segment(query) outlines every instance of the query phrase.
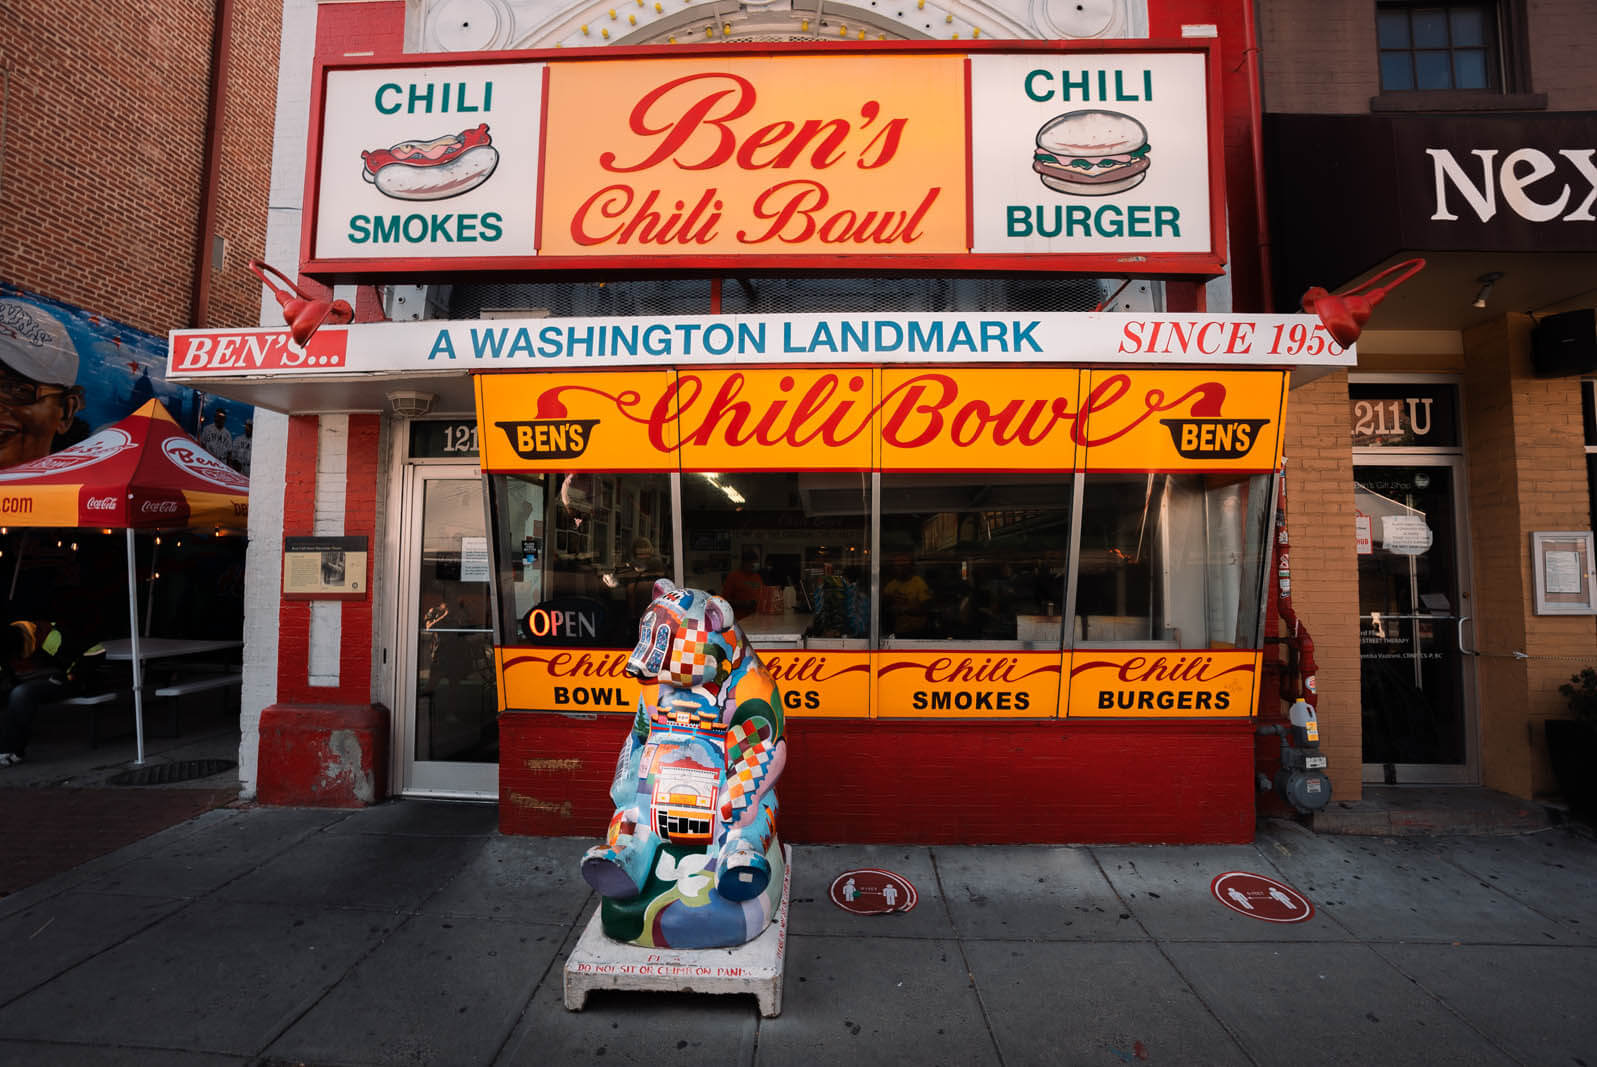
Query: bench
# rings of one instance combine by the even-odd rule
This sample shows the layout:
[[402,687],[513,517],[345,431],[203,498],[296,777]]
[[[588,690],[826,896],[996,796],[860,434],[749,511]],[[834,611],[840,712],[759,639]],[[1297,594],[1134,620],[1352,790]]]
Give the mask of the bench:
[[154,688],[151,692],[154,697],[170,701],[173,736],[180,734],[179,723],[180,698],[206,692],[242,685],[242,671],[237,668],[218,673],[198,675],[175,679],[168,683]]
[[41,706],[40,712],[51,712],[74,708],[89,708],[89,743],[91,748],[97,746],[101,737],[99,726],[99,713],[101,709],[125,703],[131,703],[131,688],[113,688],[98,692],[83,694],[50,702]]

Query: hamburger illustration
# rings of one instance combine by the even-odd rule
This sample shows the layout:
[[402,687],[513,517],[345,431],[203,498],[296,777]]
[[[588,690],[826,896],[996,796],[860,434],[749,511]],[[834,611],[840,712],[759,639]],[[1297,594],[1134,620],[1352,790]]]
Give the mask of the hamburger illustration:
[[1136,118],[1118,112],[1088,109],[1058,115],[1046,122],[1037,132],[1033,168],[1045,186],[1063,193],[1082,196],[1103,196],[1130,189],[1143,181],[1150,164],[1146,129]]

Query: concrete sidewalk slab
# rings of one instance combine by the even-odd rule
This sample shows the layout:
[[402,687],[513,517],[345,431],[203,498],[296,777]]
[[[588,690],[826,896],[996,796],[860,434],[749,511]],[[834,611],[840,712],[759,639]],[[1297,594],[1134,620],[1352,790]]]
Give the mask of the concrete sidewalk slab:
[[1231,944],[1190,942],[1164,946],[1175,967],[1256,1063],[1307,1067],[1378,1063],[1384,1066],[1441,1064],[1506,1065],[1514,1062],[1365,945],[1328,943]]
[[183,905],[176,899],[145,899],[131,896],[89,895],[70,889],[57,896],[37,902],[31,907],[0,919],[0,946],[4,946],[5,966],[0,968],[0,1004],[4,1004],[164,919]]
[[[868,930],[869,936],[919,938],[952,937],[954,933],[929,847],[908,846],[848,845],[797,846],[792,874],[790,929],[810,934],[861,935]],[[914,910],[864,917],[844,911],[829,898],[832,881],[846,871],[865,868],[887,869],[907,879],[916,889],[918,902]]]
[[937,869],[953,921],[961,937],[1036,940],[1144,940],[1148,933],[1133,921],[1089,850],[1069,847],[985,846],[976,848],[940,848],[935,851]]
[[420,906],[420,913],[428,915],[515,919],[519,921],[556,923],[568,928],[591,909],[596,899],[580,874],[580,858],[592,842],[581,838],[494,837],[488,838],[450,880]]
[[1034,943],[977,940],[965,943],[965,953],[1005,1064],[1104,1064],[1141,1062],[1240,1067],[1251,1061],[1157,947],[1150,943]]
[[418,1063],[441,1067],[490,1063],[511,1033],[539,982],[544,979],[566,933],[564,928],[467,917],[414,916],[351,969],[328,994],[272,1044],[267,1054],[289,1061],[312,1063]]
[[341,980],[352,965],[378,944],[397,924],[391,917],[367,912],[276,903],[222,901],[212,898],[188,905],[0,1009],[0,1038],[54,1039],[92,1045],[147,1049],[153,1061],[170,1049],[256,1055]]
[[1304,835],[1294,838],[1291,849],[1276,856],[1276,864],[1290,884],[1308,896],[1322,914],[1330,915],[1360,940],[1383,940],[1542,943],[1566,936],[1555,923],[1442,859],[1421,839],[1377,840]]
[[1452,837],[1433,841],[1430,846],[1441,858],[1559,925],[1562,939],[1597,945],[1597,925],[1591,922],[1592,903],[1597,900],[1597,852],[1590,841],[1558,830],[1515,837]]
[[1150,936],[1160,940],[1267,941],[1342,940],[1351,937],[1345,929],[1316,915],[1303,923],[1265,922],[1227,908],[1213,897],[1210,886],[1216,876],[1232,871],[1252,872],[1291,883],[1267,858],[1268,849],[1255,845],[1218,845],[1171,848],[1159,846],[1100,847],[1092,850],[1124,904]]
[[897,1063],[910,1051],[918,1064],[959,1067],[1000,1062],[958,942],[953,940],[888,937],[807,936],[795,933],[790,937],[783,1015],[761,1021],[758,1062],[763,1067],[810,1067],[818,1063]]
[[1593,988],[1597,975],[1597,948],[1522,946],[1382,945],[1375,950],[1401,972],[1524,1064],[1591,1064],[1597,1045],[1597,1014],[1593,1010]]
[[125,863],[105,865],[100,871],[88,874],[77,884],[86,891],[166,897],[191,898],[207,894],[285,852],[306,838],[336,823],[342,814],[306,809],[261,809],[245,817],[237,810],[225,809],[191,823],[192,832],[177,836],[160,848],[129,850]]
[[485,837],[435,837],[348,833],[314,835],[216,891],[225,900],[289,903],[313,906],[373,909],[391,913],[411,911],[455,875],[460,868],[486,846]]

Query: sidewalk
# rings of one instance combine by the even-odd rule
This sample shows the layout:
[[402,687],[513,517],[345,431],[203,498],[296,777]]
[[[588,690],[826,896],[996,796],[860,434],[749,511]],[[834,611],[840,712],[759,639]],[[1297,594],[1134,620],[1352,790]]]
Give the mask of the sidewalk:
[[[588,840],[502,837],[491,806],[400,801],[358,811],[221,807],[0,901],[0,1060],[9,1064],[816,1064],[1314,1064],[1395,1063],[1567,1064],[1596,1061],[1597,841],[1563,828],[1483,837],[1323,837],[1289,821],[1264,823],[1253,845],[1133,847],[935,847],[795,846],[783,1014],[762,1020],[752,998],[595,992],[579,1014],[562,1007],[562,962],[596,903],[576,871]],[[1279,926],[1227,910],[1208,894],[1212,878],[1236,869],[1290,883],[1318,908],[1309,922]],[[832,906],[826,888],[840,871],[884,866],[915,883],[920,904],[909,914],[857,917]]]

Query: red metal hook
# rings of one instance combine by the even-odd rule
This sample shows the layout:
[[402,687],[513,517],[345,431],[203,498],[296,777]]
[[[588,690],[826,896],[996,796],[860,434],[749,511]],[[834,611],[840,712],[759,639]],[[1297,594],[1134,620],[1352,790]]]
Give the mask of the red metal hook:
[[[313,299],[305,293],[284,273],[261,260],[250,260],[247,266],[273,294],[283,311],[284,318],[295,344],[303,348],[318,329],[325,324],[347,324],[353,320],[354,312],[349,303],[342,300]],[[262,271],[268,271],[286,284],[287,290],[274,284]]]
[[[1418,273],[1427,264],[1423,258],[1414,258],[1391,266],[1357,286],[1338,294],[1331,294],[1322,287],[1314,286],[1306,291],[1301,302],[1304,311],[1318,316],[1336,341],[1344,347],[1351,346],[1357,339],[1376,305],[1392,290]],[[1385,285],[1374,287],[1381,279],[1400,271],[1400,275]]]

